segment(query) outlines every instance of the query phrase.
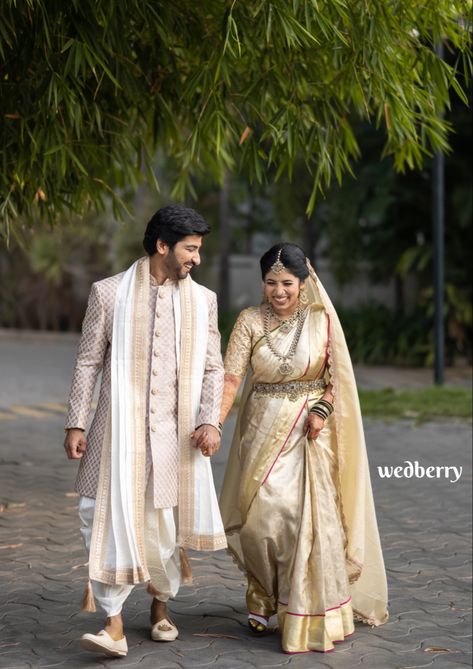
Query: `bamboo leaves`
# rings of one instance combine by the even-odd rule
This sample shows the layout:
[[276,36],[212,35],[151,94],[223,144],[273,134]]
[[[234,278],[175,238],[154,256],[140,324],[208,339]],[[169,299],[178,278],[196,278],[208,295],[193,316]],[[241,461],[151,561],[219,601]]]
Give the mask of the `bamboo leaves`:
[[[0,5],[0,207],[6,227],[14,224],[16,216],[52,218],[67,210],[80,213],[103,205],[105,193],[114,193],[118,214],[124,189],[132,191],[144,177],[158,188],[153,163],[157,150],[173,157],[179,166],[174,196],[184,197],[200,173],[221,180],[225,171],[238,169],[259,183],[293,174],[296,161],[302,161],[314,182],[308,209],[311,213],[318,193],[352,169],[359,152],[351,119],[364,116],[385,129],[385,154],[391,155],[398,170],[419,166],[428,152],[446,150],[449,126],[442,118],[452,92],[466,102],[463,90],[472,68],[468,2],[444,0],[420,3],[415,0],[352,2],[341,0],[220,1],[167,3],[163,0],[61,1],[19,3],[7,0]],[[439,36],[457,56],[441,62],[432,48]],[[34,200],[40,183],[48,200]]]

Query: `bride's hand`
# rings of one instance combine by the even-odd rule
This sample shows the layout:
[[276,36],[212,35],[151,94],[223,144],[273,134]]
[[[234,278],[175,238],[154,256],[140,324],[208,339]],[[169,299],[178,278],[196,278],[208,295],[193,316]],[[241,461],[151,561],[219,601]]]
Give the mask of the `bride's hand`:
[[309,439],[316,440],[320,432],[323,428],[325,423],[324,419],[317,415],[313,413],[309,413],[304,425],[303,429]]

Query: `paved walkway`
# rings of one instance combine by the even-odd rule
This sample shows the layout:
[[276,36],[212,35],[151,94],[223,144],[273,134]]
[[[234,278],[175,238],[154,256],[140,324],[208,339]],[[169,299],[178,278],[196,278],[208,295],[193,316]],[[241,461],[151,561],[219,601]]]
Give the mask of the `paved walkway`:
[[[417,427],[406,421],[390,423],[365,422],[376,504],[389,579],[391,620],[383,627],[372,629],[358,625],[356,634],[329,654],[283,655],[276,632],[264,638],[252,638],[245,629],[244,579],[224,552],[191,555],[195,584],[183,587],[170,608],[181,631],[180,638],[171,644],[156,644],[148,639],[148,597],[142,588],[136,588],[127,602],[125,612],[130,651],[126,659],[107,660],[79,650],[77,639],[84,632],[101,628],[101,614],[83,614],[77,610],[86,576],[85,558],[78,532],[77,498],[73,492],[75,465],[65,459],[62,449],[63,401],[73,363],[73,345],[64,341],[54,343],[0,338],[0,669],[59,667],[70,669],[108,667],[155,669],[210,667],[230,669],[290,666],[299,669],[317,667],[333,669],[412,669],[420,667],[455,669],[471,666],[471,598],[469,593],[471,569],[471,427],[464,423],[430,423]],[[380,478],[377,467],[402,465],[406,459],[424,466],[462,466],[461,476],[455,484],[442,478]],[[232,426],[225,433],[224,446],[214,463],[215,478],[220,485]]]

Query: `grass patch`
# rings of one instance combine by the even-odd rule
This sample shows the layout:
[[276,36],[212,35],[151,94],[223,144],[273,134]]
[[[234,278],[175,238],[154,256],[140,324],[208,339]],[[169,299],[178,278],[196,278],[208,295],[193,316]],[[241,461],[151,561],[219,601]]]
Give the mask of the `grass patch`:
[[417,390],[402,390],[396,391],[390,388],[378,391],[359,390],[360,402],[363,416],[389,420],[410,418],[420,422],[445,418],[472,419],[472,393],[471,389],[433,386]]

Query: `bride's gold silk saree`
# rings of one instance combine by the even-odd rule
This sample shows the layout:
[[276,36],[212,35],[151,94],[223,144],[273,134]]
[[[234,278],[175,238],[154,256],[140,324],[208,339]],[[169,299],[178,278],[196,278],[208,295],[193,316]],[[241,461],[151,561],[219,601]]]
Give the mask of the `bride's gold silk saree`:
[[[247,378],[240,405],[239,415],[223,485],[220,503],[230,552],[248,577],[247,604],[249,612],[267,616],[277,613],[284,652],[328,651],[354,631],[354,617],[374,625],[387,621],[385,573],[374,511],[360,412],[351,364],[339,320],[311,267],[311,276],[306,281],[306,289],[311,300],[293,361],[294,372],[287,376],[280,375],[278,362],[264,340],[260,307],[245,309],[239,316],[228,345],[225,363],[226,373]],[[335,411],[326,422],[317,440],[309,440],[302,431],[309,409],[324,393],[324,385],[329,382],[333,385]],[[279,326],[271,334],[278,351],[289,350],[295,330],[284,333]]]

